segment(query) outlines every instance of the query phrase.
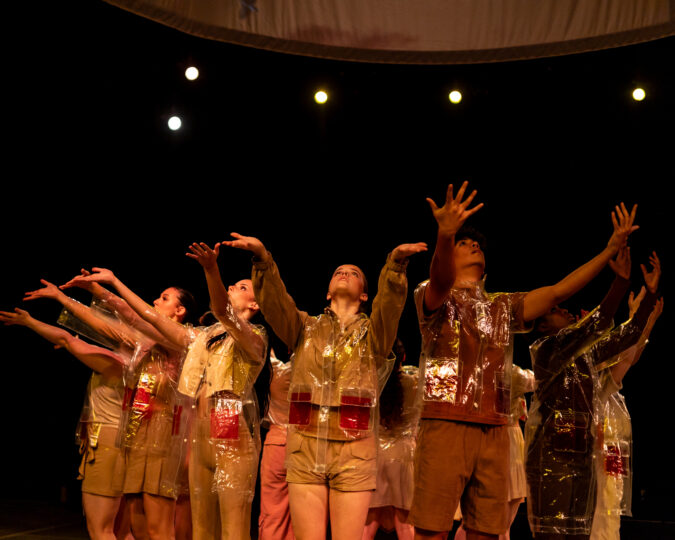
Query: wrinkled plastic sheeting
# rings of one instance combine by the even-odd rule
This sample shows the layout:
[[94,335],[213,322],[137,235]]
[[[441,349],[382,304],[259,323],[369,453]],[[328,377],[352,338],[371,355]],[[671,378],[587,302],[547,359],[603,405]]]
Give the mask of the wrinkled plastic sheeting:
[[[425,342],[421,362],[423,385],[421,389],[423,401],[447,403],[465,414],[491,415],[504,418],[510,414],[510,403],[512,344],[511,298],[509,294],[499,293],[487,293],[484,289],[484,281],[476,284],[462,284],[463,288],[453,288],[443,307],[444,317],[421,322]],[[414,293],[418,303],[428,283],[424,281]],[[502,350],[506,353],[496,362],[495,350]],[[460,342],[472,345],[465,351],[460,351]],[[493,410],[483,410],[489,403]],[[494,399],[486,399],[486,395],[494,395]]]
[[604,418],[599,435],[599,464],[598,487],[599,493],[598,500],[603,499],[602,510],[611,515],[624,515],[631,516],[632,492],[632,437],[631,418],[626,406],[624,398],[618,391],[609,396],[604,408]]

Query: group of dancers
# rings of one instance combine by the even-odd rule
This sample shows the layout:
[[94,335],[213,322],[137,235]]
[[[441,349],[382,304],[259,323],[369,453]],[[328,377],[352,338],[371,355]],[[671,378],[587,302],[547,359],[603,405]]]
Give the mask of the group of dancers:
[[[24,299],[52,298],[64,305],[59,323],[74,332],[36,320],[26,311],[0,312],[3,323],[23,325],[75,356],[92,370],[81,420],[83,506],[91,538],[173,539],[250,538],[251,508],[259,470],[261,501],[259,532],[260,539],[324,539],[329,529],[333,539],[373,539],[379,526],[395,529],[400,538],[446,538],[459,514],[463,522],[455,538],[504,538],[525,495],[534,538],[588,538],[618,528],[618,517],[629,493],[630,420],[618,389],[627,370],[637,360],[664,302],[657,298],[661,264],[654,252],[649,269],[643,265],[644,289],[630,298],[631,318],[613,329],[612,320],[629,286],[631,266],[628,236],[636,230],[635,214],[621,203],[612,214],[613,234],[604,250],[555,284],[524,293],[486,293],[484,286],[485,260],[481,235],[464,222],[482,207],[464,182],[456,194],[450,184],[442,207],[427,199],[439,229],[428,278],[413,294],[423,340],[419,369],[404,365],[405,353],[396,331],[407,297],[407,259],[428,249],[425,243],[400,244],[386,257],[369,314],[364,311],[370,293],[364,272],[352,263],[339,266],[329,280],[325,312],[314,317],[298,309],[285,287],[273,257],[259,239],[232,233],[232,239],[215,245],[193,244],[187,255],[202,265],[209,292],[212,321],[197,318],[196,303],[189,291],[170,286],[149,306],[108,269],[84,270],[60,288],[46,281]],[[616,275],[609,293],[596,309],[577,319],[557,305],[582,289],[608,264]],[[225,287],[217,262],[225,248],[248,250],[253,255],[252,276]],[[513,333],[530,331],[537,336],[531,347],[532,371],[512,365]],[[280,362],[269,351],[266,327],[256,320],[260,316],[292,354],[289,363]],[[92,305],[80,304],[63,291],[76,286],[91,292]],[[268,429],[259,467],[261,421]],[[523,396],[533,391],[529,417]],[[518,422],[526,417],[525,440]]]

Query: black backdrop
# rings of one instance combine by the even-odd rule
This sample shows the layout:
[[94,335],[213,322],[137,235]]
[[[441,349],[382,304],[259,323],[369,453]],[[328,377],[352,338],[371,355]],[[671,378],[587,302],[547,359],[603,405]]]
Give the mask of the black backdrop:
[[[490,65],[429,67],[352,64],[283,55],[199,40],[98,2],[80,0],[29,11],[29,7],[8,8],[4,113],[3,265],[0,310],[21,304],[22,292],[38,287],[41,276],[61,284],[83,267],[108,266],[149,302],[172,283],[192,289],[205,309],[208,297],[199,266],[183,255],[190,241],[222,241],[233,231],[259,236],[274,254],[288,287],[300,307],[314,313],[323,308],[328,280],[334,267],[347,261],[363,267],[373,287],[386,254],[400,242],[427,241],[433,250],[435,227],[424,197],[442,200],[447,183],[469,180],[486,206],[470,221],[487,234],[488,290],[527,290],[556,281],[603,248],[611,232],[610,211],[616,202],[639,203],[639,230],[632,238],[634,259],[645,260],[651,249],[658,249],[665,271],[663,290],[667,293],[671,256],[670,187],[673,181],[674,38],[625,48],[565,57]],[[87,369],[23,329],[1,328],[5,393],[3,496],[57,498],[62,485],[72,486],[76,457],[72,436],[88,374]],[[627,375],[624,392],[633,418],[635,437],[634,515],[647,519],[672,519],[674,472],[670,464],[673,366],[668,344],[670,313],[668,304],[641,362]],[[226,250],[219,260],[227,283],[250,272],[249,254]],[[609,269],[569,303],[571,309],[597,305],[612,278]],[[411,302],[400,324],[410,359],[419,353],[419,338]],[[427,277],[430,253],[413,258],[409,270],[410,288]],[[52,323],[59,308],[44,300],[27,305],[33,314]],[[175,134],[166,129],[166,119],[175,112],[183,116],[184,128]],[[322,84],[331,93],[327,105],[318,107],[311,96]],[[516,364],[530,366],[524,339],[516,342]],[[647,89],[647,100],[638,104],[629,97],[636,83]],[[191,84],[182,72],[193,61],[203,74]],[[456,86],[465,94],[460,106],[450,105],[446,94]],[[641,278],[634,264],[635,289]]]

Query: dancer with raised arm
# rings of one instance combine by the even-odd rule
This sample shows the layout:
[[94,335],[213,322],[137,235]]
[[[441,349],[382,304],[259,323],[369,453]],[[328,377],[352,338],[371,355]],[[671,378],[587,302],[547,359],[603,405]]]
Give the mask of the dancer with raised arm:
[[535,330],[543,336],[530,346],[535,380],[535,391],[526,427],[526,469],[528,488],[528,516],[535,539],[557,540],[568,539],[589,539],[595,507],[595,477],[594,446],[595,436],[601,423],[601,384],[598,370],[606,366],[609,361],[638,342],[656,302],[656,296],[660,275],[660,262],[654,253],[651,258],[652,271],[643,270],[647,293],[636,313],[630,320],[610,331],[612,320],[628,288],[631,268],[629,249],[625,246],[610,264],[616,275],[608,293],[600,305],[579,321],[565,310],[556,306],[537,320]]
[[502,450],[509,447],[508,428],[512,333],[529,330],[528,323],[578,291],[597,275],[624,244],[628,236],[634,229],[635,208],[629,213],[622,203],[612,214],[614,231],[607,246],[599,254],[554,285],[523,293],[486,293],[483,281],[485,263],[480,234],[462,227],[465,221],[484,205],[470,206],[476,194],[475,190],[466,197],[468,183],[464,182],[455,197],[452,184],[448,186],[445,203],[440,207],[427,198],[438,227],[437,241],[430,269],[430,279],[416,288],[415,297],[423,344],[420,370],[422,402],[421,424],[417,443],[415,491],[410,517],[418,538],[444,538],[452,527],[455,510],[460,503],[468,540],[495,538],[508,528],[508,483],[509,455]]
[[32,317],[27,311],[15,307],[14,312],[0,311],[0,321],[7,325],[19,325],[28,328],[59,348],[63,348],[93,371],[88,385],[85,406],[87,415],[83,417],[82,450],[83,455],[79,473],[82,480],[82,502],[89,535],[93,540],[114,540],[116,536],[114,531],[115,519],[121,502],[122,492],[114,487],[113,477],[124,473],[123,460],[115,443],[122,407],[122,373],[129,360],[128,355],[90,344],[72,335],[65,330],[42,322]]
[[329,518],[333,540],[358,539],[363,531],[372,490],[376,487],[376,410],[378,395],[393,365],[392,349],[407,290],[405,271],[408,257],[427,249],[425,244],[403,244],[394,249],[381,272],[370,318],[362,310],[362,305],[368,298],[367,284],[362,271],[355,265],[345,264],[338,267],[331,278],[326,297],[329,303],[323,314],[313,317],[298,309],[286,290],[272,257],[259,239],[231,233],[235,239],[222,243],[254,253],[253,282],[256,298],[266,319],[280,339],[293,351],[287,448],[287,475],[293,530],[298,539],[324,539]]

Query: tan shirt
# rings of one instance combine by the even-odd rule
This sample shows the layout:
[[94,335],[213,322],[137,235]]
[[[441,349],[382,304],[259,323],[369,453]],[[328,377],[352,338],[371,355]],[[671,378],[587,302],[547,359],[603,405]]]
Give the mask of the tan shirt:
[[388,259],[379,277],[377,294],[374,300],[371,316],[359,314],[347,322],[342,321],[328,308],[320,315],[313,317],[298,309],[286,290],[275,263],[269,254],[268,262],[254,261],[252,280],[257,300],[266,319],[280,339],[293,351],[293,367],[290,386],[290,397],[299,393],[307,395],[312,408],[310,424],[296,428],[311,436],[336,440],[347,440],[364,437],[368,434],[351,432],[339,426],[339,407],[345,396],[356,397],[374,408],[380,391],[392,368],[391,350],[396,337],[398,322],[404,306],[407,292],[406,263],[400,264]]
[[424,306],[424,294],[428,280],[419,285],[415,292],[415,299],[423,344],[421,363],[422,395],[423,399],[422,418],[435,418],[496,425],[507,424],[510,411],[510,393],[512,350],[512,333],[529,330],[523,318],[523,300],[526,293],[486,293],[481,282],[470,288],[453,288],[441,307],[431,314],[426,313]]
[[[224,332],[224,327],[220,322],[203,330],[191,344],[183,365],[179,380],[178,391],[191,397],[196,397],[198,391],[205,393],[207,397],[217,392],[224,391],[229,391],[239,396],[247,394],[251,389],[262,368],[264,361],[264,357],[252,357],[229,335],[212,348],[208,348],[208,340]],[[264,328],[255,326],[253,332],[266,339]],[[203,390],[199,390],[203,384]]]

